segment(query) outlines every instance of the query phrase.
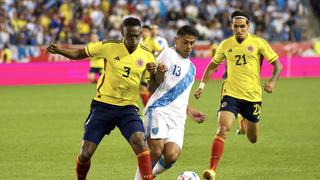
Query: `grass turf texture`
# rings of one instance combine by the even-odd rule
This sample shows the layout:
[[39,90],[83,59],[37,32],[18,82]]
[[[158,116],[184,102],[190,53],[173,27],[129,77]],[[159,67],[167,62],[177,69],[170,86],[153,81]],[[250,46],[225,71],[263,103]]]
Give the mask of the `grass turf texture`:
[[[95,85],[65,85],[0,87],[0,94],[0,153],[0,179],[7,180],[51,180],[58,180],[75,179],[75,160],[80,148],[83,129],[83,123],[87,116],[91,99],[95,92]],[[232,180],[283,180],[320,179],[320,123],[319,119],[320,111],[320,105],[319,91],[320,79],[280,79],[273,94],[263,94],[262,118],[260,132],[257,144],[250,144],[245,136],[235,136],[236,123],[235,122],[225,145],[225,151],[218,168],[217,179]],[[196,101],[192,96],[189,102],[195,107],[208,114],[208,121],[200,125],[187,119],[184,147],[180,158],[173,168],[158,177],[157,180],[174,180],[180,172],[187,170],[195,171],[200,177],[202,170],[208,167],[211,142],[216,129],[216,111],[219,101],[220,81],[211,81],[206,87],[202,98]],[[114,130],[110,136],[105,137],[94,155],[88,179],[99,180],[124,180],[133,179],[136,168],[136,158],[130,147],[118,130]],[[193,87],[197,87],[197,82]]]

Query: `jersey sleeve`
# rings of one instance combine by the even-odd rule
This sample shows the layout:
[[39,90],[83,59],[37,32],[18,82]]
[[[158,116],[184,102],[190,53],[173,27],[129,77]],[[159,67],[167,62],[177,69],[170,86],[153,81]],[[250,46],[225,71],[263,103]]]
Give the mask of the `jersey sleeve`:
[[157,64],[162,63],[166,65],[168,69],[170,68],[171,64],[170,58],[169,57],[169,53],[170,49],[167,48],[165,49],[161,52],[157,58]]
[[263,39],[261,39],[260,42],[260,53],[267,59],[269,63],[271,63],[278,59],[279,57],[277,53],[276,53],[268,43],[268,42]]
[[103,57],[102,51],[103,52],[105,51],[105,47],[103,47],[103,43],[101,42],[97,42],[95,43],[88,43],[86,47],[85,48],[86,54],[91,57]]
[[221,42],[223,43],[219,43],[221,44],[217,47],[216,52],[212,59],[212,62],[216,64],[220,64],[224,61],[225,57],[224,50],[225,49],[223,45],[225,43]]

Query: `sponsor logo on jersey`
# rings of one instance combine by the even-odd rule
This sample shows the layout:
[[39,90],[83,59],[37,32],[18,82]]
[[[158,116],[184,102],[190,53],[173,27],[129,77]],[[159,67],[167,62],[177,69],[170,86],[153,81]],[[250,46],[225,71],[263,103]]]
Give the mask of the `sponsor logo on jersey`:
[[253,52],[254,50],[253,46],[249,45],[247,48],[247,49],[249,52]]
[[144,63],[143,59],[139,59],[136,61],[136,65],[139,67],[143,67]]

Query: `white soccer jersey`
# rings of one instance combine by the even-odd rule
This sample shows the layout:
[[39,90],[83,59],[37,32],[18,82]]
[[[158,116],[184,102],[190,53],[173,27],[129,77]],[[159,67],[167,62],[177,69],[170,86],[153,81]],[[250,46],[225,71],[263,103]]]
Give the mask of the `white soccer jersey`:
[[156,36],[154,39],[158,44],[161,48],[162,49],[164,49],[169,47],[168,43],[166,39],[160,36]]
[[174,141],[182,147],[184,128],[186,117],[186,113],[190,92],[195,79],[195,68],[189,58],[183,58],[176,52],[175,48],[165,48],[157,58],[157,63],[164,63],[168,67],[168,71],[165,74],[164,82],[162,82],[150,98],[145,108],[144,113],[145,117],[144,122],[146,130],[146,135],[155,138],[167,139],[167,141]]

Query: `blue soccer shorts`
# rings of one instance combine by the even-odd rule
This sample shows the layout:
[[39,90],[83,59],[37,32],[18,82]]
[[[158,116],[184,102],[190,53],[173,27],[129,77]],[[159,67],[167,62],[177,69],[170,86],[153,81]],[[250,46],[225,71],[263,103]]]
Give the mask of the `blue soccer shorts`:
[[261,102],[252,102],[240,99],[235,98],[230,96],[223,96],[222,100],[221,98],[220,106],[218,111],[227,111],[231,112],[235,114],[235,116],[236,118],[238,114],[240,114],[246,119],[252,122],[259,122],[260,118],[261,104]]
[[84,126],[85,131],[84,133],[83,140],[91,141],[98,145],[105,135],[109,135],[114,128],[117,127],[119,128],[122,134],[127,140],[128,142],[132,134],[136,132],[144,132],[144,127],[139,115],[139,109],[135,106],[131,105],[123,106],[118,106],[105,103],[93,100],[91,106],[90,112]]

